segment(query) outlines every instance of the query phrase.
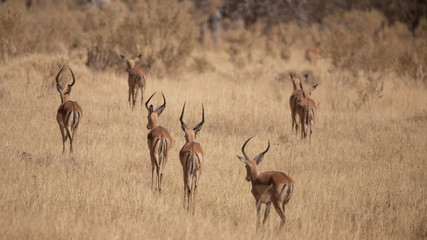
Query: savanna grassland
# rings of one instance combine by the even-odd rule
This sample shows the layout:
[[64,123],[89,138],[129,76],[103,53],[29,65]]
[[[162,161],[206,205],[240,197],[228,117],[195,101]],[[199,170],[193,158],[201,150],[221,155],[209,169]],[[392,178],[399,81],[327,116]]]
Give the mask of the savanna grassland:
[[[285,47],[262,34],[258,25],[250,33],[237,24],[222,33],[222,39],[216,43],[209,38],[203,47],[197,40],[197,24],[189,20],[194,13],[175,16],[176,29],[184,28],[181,32],[151,30],[153,41],[128,32],[147,22],[143,19],[137,19],[129,3],[114,1],[102,11],[88,6],[81,8],[46,0],[41,2],[39,8],[28,10],[19,0],[1,4],[0,133],[0,239],[391,239],[427,239],[427,197],[426,193],[427,151],[427,94],[426,87],[427,25],[425,20],[420,24],[419,38],[414,39],[405,27],[397,23],[383,28],[378,36],[372,37],[383,18],[380,13],[354,11],[338,16],[330,16],[323,22],[335,31],[291,23],[281,25],[270,31],[280,37],[295,36],[295,41],[290,48],[292,54],[284,58],[280,52]],[[118,54],[136,55],[141,52],[146,55],[151,49],[157,59],[150,71],[144,100],[154,92],[164,92],[167,101],[166,108],[160,118],[160,124],[168,129],[173,139],[161,195],[151,192],[151,166],[146,138],[147,111],[138,99],[136,109],[132,112],[128,103],[127,74]],[[272,145],[259,167],[259,171],[277,170],[287,173],[295,182],[294,192],[286,210],[287,222],[278,233],[279,217],[273,209],[263,230],[257,233],[255,201],[251,193],[244,166],[235,156],[241,154],[242,143],[251,136],[255,136],[245,149],[251,158],[265,149],[269,139]],[[185,141],[179,118],[183,102],[187,102],[185,120],[190,127],[201,121],[201,103],[205,108],[205,123],[197,139],[206,154],[198,190],[195,215],[187,214],[183,207],[183,179],[178,154]],[[61,137],[56,119],[60,99],[54,83],[54,77],[64,63],[70,65],[77,79],[70,96],[83,108],[83,116],[76,135],[74,153],[62,155]],[[292,132],[289,98],[293,90],[289,72],[298,74],[309,73],[308,82],[303,83],[307,88],[318,81],[320,86],[311,94],[318,107],[311,145]],[[314,35],[321,41],[319,61],[314,65],[304,60],[305,49],[314,43],[309,35]],[[105,60],[94,65],[89,64],[88,55],[90,51],[99,53]],[[153,12],[165,6],[160,2],[152,1]],[[65,70],[60,81],[70,81],[71,74]],[[155,106],[163,102],[158,93],[152,100]],[[170,36],[171,42],[163,42],[161,36]],[[141,12],[148,6],[144,4],[137,6]],[[188,4],[179,7],[186,9],[192,7]]]

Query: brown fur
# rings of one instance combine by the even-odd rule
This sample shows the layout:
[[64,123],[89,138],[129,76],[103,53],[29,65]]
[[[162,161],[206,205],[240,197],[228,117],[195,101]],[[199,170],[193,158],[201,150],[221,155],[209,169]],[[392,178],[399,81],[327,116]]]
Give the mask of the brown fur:
[[163,94],[164,104],[153,111],[153,106],[148,107],[148,103],[154,95],[154,93],[148,100],[145,104],[147,108],[148,112],[148,120],[147,129],[150,130],[147,136],[147,142],[150,153],[150,155],[152,166],[152,183],[151,185],[152,191],[154,186],[154,170],[156,170],[157,182],[156,189],[154,190],[161,192],[161,185],[163,178],[163,172],[167,162],[168,158],[168,151],[170,150],[172,143],[172,139],[167,129],[159,125],[158,118],[163,111],[166,105],[165,99]]
[[143,67],[135,66],[135,63],[139,61],[141,55],[133,59],[126,59],[125,56],[121,55],[122,61],[126,61],[127,67],[126,71],[128,72],[128,81],[129,91],[128,100],[130,105],[132,109],[132,111],[135,106],[138,93],[139,89],[141,89],[141,108],[142,108],[144,93],[146,87],[147,77],[147,71]]
[[309,139],[311,144],[311,135],[312,133],[315,120],[316,110],[316,104],[304,91],[302,84],[300,83],[301,88],[303,91],[303,98],[297,98],[297,111],[300,119],[301,127],[301,138],[304,139],[306,138],[309,133]]
[[82,110],[78,103],[69,99],[70,97],[71,87],[74,85],[75,81],[74,75],[70,67],[70,70],[72,74],[73,79],[73,83],[64,88],[62,84],[58,80],[60,74],[65,66],[63,66],[56,76],[57,89],[60,94],[61,101],[61,105],[59,107],[57,111],[57,122],[58,122],[62,138],[63,146],[62,154],[66,153],[65,152],[65,143],[68,138],[70,141],[70,153],[73,152],[73,144],[74,136],[77,131],[78,126],[82,117]]
[[257,166],[262,160],[265,153],[269,150],[270,142],[266,151],[259,154],[252,160],[248,158],[244,151],[245,146],[252,137],[245,142],[242,148],[242,152],[246,158],[236,156],[245,164],[247,172],[246,180],[251,182],[252,186],[252,190],[251,191],[256,201],[257,213],[257,229],[259,228],[260,222],[260,217],[261,205],[262,203],[266,204],[265,212],[263,222],[264,225],[268,217],[270,209],[272,203],[281,219],[279,227],[280,229],[286,221],[285,212],[285,205],[288,203],[293,192],[294,182],[289,176],[282,172],[274,171],[269,171],[258,174],[257,170]]
[[316,64],[319,54],[319,48],[317,47],[312,49],[307,49],[306,52],[305,57],[308,62],[314,64]]
[[191,207],[193,210],[193,215],[195,210],[195,199],[198,185],[204,160],[204,154],[200,144],[194,141],[204,122],[204,106],[202,112],[202,122],[197,125],[192,129],[189,129],[183,121],[183,117],[185,108],[185,104],[184,104],[180,118],[181,126],[185,134],[185,138],[186,142],[180,151],[179,156],[181,164],[183,169],[184,191],[184,207],[188,211]]
[[[297,103],[297,99],[302,99],[304,94],[307,96],[310,96],[312,92],[316,88],[318,84],[317,83],[312,86],[309,91],[305,90],[303,91],[301,88],[302,80],[300,77],[296,77],[291,74],[290,75],[293,85],[293,92],[291,95],[289,100],[291,112],[292,126],[292,132],[294,129],[294,125],[297,134],[299,126],[297,121],[296,120],[296,116],[299,110],[299,106]],[[304,81],[306,81],[308,74],[304,74]]]

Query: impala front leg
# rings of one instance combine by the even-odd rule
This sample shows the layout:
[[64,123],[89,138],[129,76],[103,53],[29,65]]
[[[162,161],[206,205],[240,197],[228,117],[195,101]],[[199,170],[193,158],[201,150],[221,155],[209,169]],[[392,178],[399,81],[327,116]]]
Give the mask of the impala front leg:
[[265,214],[264,213],[263,226],[268,218],[270,210],[271,204],[271,202],[267,202],[269,203],[266,203]]
[[65,145],[67,138],[65,131],[65,128],[60,125],[59,126],[62,137],[63,148],[62,153],[63,155],[65,152]]
[[155,160],[153,154],[150,153],[150,155],[152,166],[152,178],[151,189],[153,192],[154,182],[154,176],[155,166],[155,162],[154,162]]
[[256,227],[256,231],[258,231],[260,223],[260,217],[261,205],[261,201],[257,200],[259,201],[256,201],[257,215]]

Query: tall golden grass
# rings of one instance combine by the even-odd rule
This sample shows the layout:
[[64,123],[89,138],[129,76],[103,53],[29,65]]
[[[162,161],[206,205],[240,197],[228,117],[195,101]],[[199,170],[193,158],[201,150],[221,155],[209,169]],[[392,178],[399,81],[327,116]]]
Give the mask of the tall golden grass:
[[[393,71],[364,71],[356,73],[338,67],[322,57],[316,65],[307,64],[303,59],[306,43],[297,41],[292,48],[292,56],[288,62],[268,55],[262,47],[263,37],[254,37],[249,56],[242,51],[236,61],[230,61],[229,43],[223,42],[193,51],[189,59],[177,74],[158,77],[154,74],[149,75],[146,93],[163,91],[168,103],[159,121],[171,133],[173,143],[165,173],[162,195],[151,193],[151,166],[146,140],[146,108],[130,110],[127,100],[127,76],[122,65],[123,71],[93,71],[87,67],[81,50],[34,53],[8,57],[0,68],[0,239],[260,239],[425,239],[427,235],[426,199],[427,103],[425,87],[414,83],[409,74],[404,77]],[[260,171],[274,170],[283,171],[295,180],[295,190],[286,210],[287,221],[284,228],[278,231],[279,218],[273,210],[263,231],[255,231],[256,215],[255,202],[245,178],[246,170],[236,157],[244,141],[254,135],[254,139],[246,148],[251,157],[264,150],[269,139],[272,146],[259,167]],[[200,104],[204,104],[206,121],[197,139],[205,153],[205,160],[199,184],[195,215],[188,214],[183,207],[183,179],[178,154],[185,141],[179,121],[182,105],[186,101],[186,123],[193,125],[200,120]],[[70,97],[83,108],[83,116],[75,140],[75,154],[62,156],[61,138],[55,116],[60,100],[53,84],[55,75],[62,64],[70,64],[77,79]],[[309,80],[321,83],[312,95],[318,107],[311,146],[292,131],[289,98],[293,88],[287,73],[309,71]],[[311,29],[298,29],[293,25],[288,26],[297,37]],[[162,100],[158,95],[153,101],[161,104]],[[208,68],[199,68],[200,63],[209,64]],[[369,84],[379,78],[382,84]]]

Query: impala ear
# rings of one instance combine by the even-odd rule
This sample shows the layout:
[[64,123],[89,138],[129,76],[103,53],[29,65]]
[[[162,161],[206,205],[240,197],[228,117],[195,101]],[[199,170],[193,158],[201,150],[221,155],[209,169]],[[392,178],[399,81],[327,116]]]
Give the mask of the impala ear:
[[236,155],[236,156],[240,161],[246,165],[248,165],[247,160],[243,158],[240,156]]
[[70,94],[71,92],[71,85],[68,85],[67,88],[67,93]]
[[267,149],[263,152],[257,155],[254,159],[254,160],[258,166],[259,163],[260,164],[263,159],[265,155],[265,153],[267,153],[270,147],[270,143],[268,140],[268,145]]
[[306,81],[308,77],[308,73],[307,73],[303,75],[305,79],[304,80]]
[[309,92],[311,95],[311,92],[317,88],[318,84],[317,82],[316,84],[315,84],[310,88]]

